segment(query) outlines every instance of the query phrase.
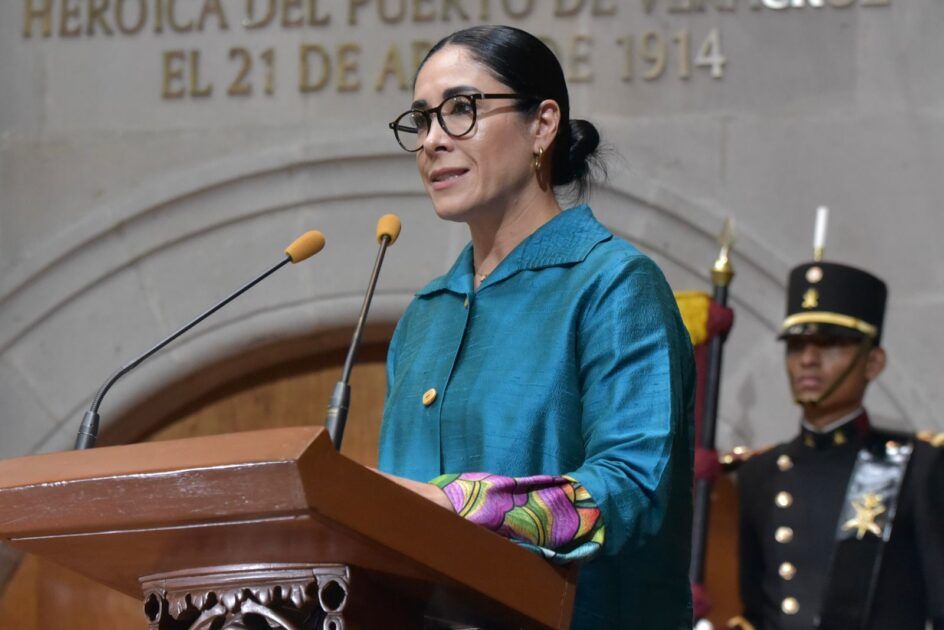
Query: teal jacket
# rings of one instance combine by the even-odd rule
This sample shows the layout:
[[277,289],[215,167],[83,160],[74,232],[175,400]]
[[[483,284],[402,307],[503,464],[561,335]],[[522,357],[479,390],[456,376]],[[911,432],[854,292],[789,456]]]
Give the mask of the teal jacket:
[[[562,212],[517,246],[474,292],[471,243],[448,272],[419,291],[397,326],[388,355],[388,389],[380,440],[380,469],[423,482],[445,473],[484,472],[517,477],[541,474],[567,474],[582,482],[601,509],[605,527],[604,551],[580,570],[572,628],[635,628],[653,630],[691,628],[692,614],[688,576],[691,532],[694,369],[691,345],[671,291],[658,267],[630,244],[615,237],[595,219],[587,205]],[[424,392],[436,390],[434,402],[424,406]]]

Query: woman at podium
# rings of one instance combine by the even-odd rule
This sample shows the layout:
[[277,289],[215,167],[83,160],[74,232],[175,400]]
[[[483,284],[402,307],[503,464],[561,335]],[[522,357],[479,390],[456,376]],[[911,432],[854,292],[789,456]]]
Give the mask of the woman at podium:
[[390,125],[401,148],[415,154],[420,177],[440,219],[467,223],[472,239],[448,272],[421,288],[397,326],[388,354],[388,390],[380,441],[380,469],[445,507],[535,550],[554,562],[582,562],[572,627],[666,629],[691,628],[691,607],[688,577],[691,518],[693,365],[689,339],[664,276],[651,260],[600,224],[586,204],[563,210],[558,197],[581,197],[587,190],[600,139],[593,124],[570,117],[568,91],[560,64],[545,44],[526,32],[506,26],[480,26],[457,31],[434,46],[416,72],[412,105]]

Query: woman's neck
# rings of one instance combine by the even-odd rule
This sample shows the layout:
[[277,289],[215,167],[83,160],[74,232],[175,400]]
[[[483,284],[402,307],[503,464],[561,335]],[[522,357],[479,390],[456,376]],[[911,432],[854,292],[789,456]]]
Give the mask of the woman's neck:
[[503,210],[485,214],[468,223],[470,229],[473,246],[473,260],[475,275],[475,287],[500,264],[502,260],[524,240],[548,221],[561,212],[560,206],[553,195],[539,194],[524,202],[513,203]]

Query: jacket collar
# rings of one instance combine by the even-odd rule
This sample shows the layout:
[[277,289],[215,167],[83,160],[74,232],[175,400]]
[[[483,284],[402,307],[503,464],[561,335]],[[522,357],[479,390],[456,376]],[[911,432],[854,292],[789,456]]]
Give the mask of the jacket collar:
[[[581,263],[596,245],[613,237],[612,233],[595,219],[586,203],[562,212],[543,225],[519,244],[479,286],[479,290],[502,281],[523,270],[535,270],[547,267]],[[463,250],[450,270],[446,274],[435,279],[417,292],[416,296],[425,296],[445,290],[465,295],[472,292],[473,282],[473,251],[471,241]]]
[[824,431],[818,431],[806,422],[802,422],[799,439],[803,446],[810,449],[823,450],[841,446],[851,443],[860,443],[868,434],[870,430],[870,423],[866,410],[862,409],[844,421],[841,420],[831,425]]

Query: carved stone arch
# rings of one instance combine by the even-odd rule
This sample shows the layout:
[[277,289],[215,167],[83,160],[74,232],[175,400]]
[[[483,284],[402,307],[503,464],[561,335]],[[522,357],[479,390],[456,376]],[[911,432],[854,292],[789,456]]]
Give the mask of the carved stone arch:
[[[103,424],[150,398],[177,374],[215,364],[257,348],[318,334],[333,335],[353,321],[373,257],[375,219],[390,210],[403,216],[404,232],[388,259],[370,320],[389,329],[416,290],[436,273],[446,270],[468,237],[463,226],[436,220],[417,180],[412,160],[379,141],[352,148],[341,143],[297,144],[235,157],[147,181],[124,199],[111,200],[90,212],[86,220],[38,245],[34,254],[5,276],[0,292],[0,312],[17,324],[5,327],[0,343],[0,361],[14,367],[59,428],[37,436],[39,449],[68,448],[80,412],[110,371],[276,260],[285,244],[304,229],[320,228],[328,238],[327,248],[313,260],[285,270],[233,304],[116,387],[103,407]],[[788,434],[796,418],[783,390],[779,351],[771,340],[780,316],[784,278],[789,265],[741,225],[735,255],[738,274],[731,296],[739,315],[726,363],[726,389],[722,399],[722,440],[761,442]],[[707,288],[707,270],[716,254],[715,236],[725,211],[622,168],[594,191],[593,206],[600,219],[622,236],[640,245],[664,267],[675,288]],[[906,378],[893,369],[880,385],[881,407],[907,418],[906,405],[889,394]],[[69,347],[69,355],[53,362],[51,347]],[[76,321],[87,325],[81,339],[74,334]]]

